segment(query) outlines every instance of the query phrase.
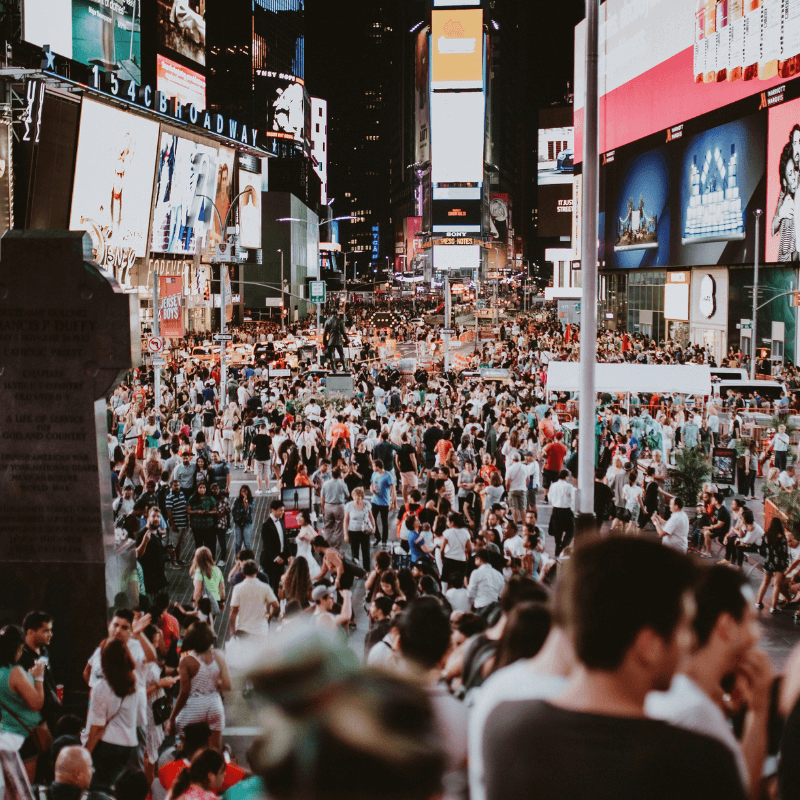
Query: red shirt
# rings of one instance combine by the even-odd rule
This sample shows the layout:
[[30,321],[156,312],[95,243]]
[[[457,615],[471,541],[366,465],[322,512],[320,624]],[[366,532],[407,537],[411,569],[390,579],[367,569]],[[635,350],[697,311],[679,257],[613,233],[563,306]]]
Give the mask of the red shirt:
[[555,472],[559,472],[562,468],[567,449],[564,444],[559,441],[556,441],[546,446],[546,457],[544,469]]
[[[167,763],[158,772],[158,778],[165,790],[169,790],[182,770],[188,766],[189,762],[184,759],[181,759]],[[239,767],[232,764],[227,764],[224,781],[222,786],[216,793],[220,795],[224,794],[227,790],[244,779],[246,773]]]

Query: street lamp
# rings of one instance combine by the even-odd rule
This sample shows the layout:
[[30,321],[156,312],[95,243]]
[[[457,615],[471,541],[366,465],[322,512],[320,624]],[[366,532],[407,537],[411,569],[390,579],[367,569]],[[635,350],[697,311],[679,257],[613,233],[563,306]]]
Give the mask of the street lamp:
[[286,217],[277,219],[278,222],[298,222],[317,227],[321,227],[326,224],[338,221],[352,221],[358,218],[354,216],[349,215],[337,217],[329,220],[324,220],[317,223],[299,218]]
[[282,323],[281,330],[285,331],[286,300],[285,295],[284,263],[284,254],[282,249],[278,249],[277,252],[280,253],[281,263],[281,309]]

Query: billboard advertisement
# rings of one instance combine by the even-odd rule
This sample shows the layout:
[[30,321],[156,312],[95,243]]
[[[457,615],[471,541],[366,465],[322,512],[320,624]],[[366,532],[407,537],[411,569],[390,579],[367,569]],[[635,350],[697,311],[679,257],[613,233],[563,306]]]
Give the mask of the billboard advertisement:
[[[215,205],[224,223],[234,195],[234,160],[237,153],[231,148],[221,146],[218,151],[217,168],[216,195],[212,195],[215,200]],[[220,221],[212,210],[208,238],[209,246],[213,246],[224,241],[220,228]]]
[[800,260],[795,221],[800,218],[795,212],[798,181],[800,170],[800,99],[769,109],[767,156],[767,189],[763,228],[766,242],[765,261],[770,262],[787,262]]
[[432,205],[432,220],[433,232],[442,233],[447,233],[451,231],[481,232],[482,201],[478,199],[468,200],[442,200],[434,199]]
[[132,257],[145,257],[158,143],[159,124],[138,116],[84,98],[82,106],[70,219],[70,229],[87,230],[92,237],[95,260],[115,274],[120,285],[129,286],[129,270],[132,265]]
[[511,206],[511,201],[509,195],[505,193],[496,193],[491,195],[490,202],[490,231],[492,239],[492,253],[489,257],[489,268],[494,270],[498,269],[502,270],[510,267],[513,256],[513,238]]
[[39,47],[49,45],[54,53],[90,66],[98,65],[102,71],[118,71],[137,82],[141,82],[141,3],[133,0],[24,0],[23,9],[24,18],[23,39]]
[[182,105],[193,104],[199,111],[206,108],[206,80],[204,76],[158,54],[157,59],[157,90],[165,94],[170,98],[176,98]]
[[544,185],[558,183],[571,184],[574,171],[574,128],[570,127],[555,128],[539,129],[538,136],[538,185]]
[[210,227],[213,210],[203,196],[215,197],[217,176],[217,149],[167,132],[163,131],[158,155],[156,195],[154,202],[151,245],[151,251],[178,254],[195,254],[198,236],[202,237]]
[[484,153],[485,97],[484,92],[456,92],[452,93],[435,93],[431,95],[431,140],[432,178],[433,184],[470,182],[478,184],[483,183]]
[[438,271],[446,271],[462,269],[478,269],[480,265],[480,245],[433,245],[433,268]]
[[[644,6],[633,6],[625,0],[608,0],[600,6],[599,112],[600,116],[600,152],[608,151],[753,95],[767,92],[795,74],[795,58],[800,52],[800,17],[793,1],[769,0],[651,0]],[[586,21],[575,28],[575,159],[581,161],[585,85]]]
[[407,257],[405,271],[411,271],[423,269],[425,260],[422,247],[423,240],[421,235],[422,227],[422,217],[406,217],[404,222],[405,244],[405,252]]
[[415,163],[423,163],[428,161],[430,157],[430,93],[429,89],[430,69],[430,48],[427,30],[423,29],[417,35],[415,51],[415,132],[416,139],[415,146]]
[[263,93],[266,110],[266,136],[304,142],[306,126],[306,98],[304,80],[293,75],[266,70],[256,70],[257,85]]
[[161,275],[159,279],[159,315],[160,335],[167,338],[183,338],[184,333],[183,326],[183,279],[179,276],[171,276]]
[[547,184],[538,188],[538,232],[541,237],[554,237],[571,236],[573,220],[573,188],[571,180],[570,183],[563,183]]
[[240,246],[248,248],[261,248],[261,223],[262,205],[261,201],[262,185],[262,175],[239,169],[239,193],[244,192],[238,201],[239,215],[239,240]]
[[202,66],[206,64],[205,55],[206,33],[205,20],[206,0],[156,0],[157,10],[157,41],[160,48],[166,48]]
[[483,13],[481,9],[443,9],[432,11],[431,54],[431,89],[483,89]]

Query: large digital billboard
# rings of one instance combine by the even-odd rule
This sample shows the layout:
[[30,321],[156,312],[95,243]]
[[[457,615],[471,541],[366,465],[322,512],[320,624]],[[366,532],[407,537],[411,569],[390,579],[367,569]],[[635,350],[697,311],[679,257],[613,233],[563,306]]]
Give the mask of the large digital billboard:
[[[600,152],[606,152],[751,96],[765,93],[765,105],[773,100],[767,92],[796,73],[796,57],[800,52],[800,14],[796,3],[773,0],[653,0],[637,7],[624,0],[608,0],[600,6],[599,86]],[[575,28],[575,161],[581,161],[585,89],[586,21]]]
[[540,128],[538,134],[538,184],[542,185],[558,183],[572,184],[574,169],[574,127],[559,127],[557,128]]
[[430,69],[430,48],[427,31],[423,29],[417,35],[415,50],[415,163],[422,163],[429,160],[430,146],[430,93],[429,89]]
[[433,245],[433,268],[438,271],[448,271],[462,269],[478,269],[480,265],[480,245]]
[[244,194],[238,199],[240,232],[240,246],[250,248],[260,248],[262,243],[261,239],[262,205],[262,175],[239,169],[239,192]]
[[483,88],[483,13],[481,9],[444,9],[432,11],[432,20],[431,89],[468,89]]
[[767,192],[763,226],[766,242],[766,262],[797,262],[800,258],[796,222],[800,217],[796,211],[798,180],[800,173],[800,99],[770,109],[767,151]]
[[172,98],[176,98],[182,105],[194,105],[199,111],[206,108],[206,80],[204,76],[177,63],[161,55],[157,55],[157,90]]
[[[137,115],[85,99],[82,105],[70,220],[70,229],[87,230],[92,237],[96,261],[107,268],[122,267],[126,252],[141,258],[145,256],[158,142],[158,124]],[[114,269],[121,283],[127,283],[127,275],[120,269]]]
[[104,71],[114,71],[140,82],[141,78],[141,2],[136,0],[37,0],[24,0],[23,39],[39,47],[49,45],[54,53],[90,66],[97,66]]
[[433,233],[447,233],[453,231],[480,232],[481,228],[482,203],[480,199],[466,200],[460,200],[434,199],[432,203],[432,217]]
[[289,74],[265,70],[256,70],[256,81],[266,105],[266,133],[268,137],[288,139],[300,142],[304,142],[306,127],[306,93],[303,79]]
[[[217,175],[215,204],[223,224],[229,211],[234,194],[234,184],[235,172],[234,163],[236,156],[236,150],[221,145],[218,152],[217,163]],[[209,246],[215,245],[222,242],[223,238],[220,227],[220,220],[213,211],[208,236]]]
[[157,38],[160,47],[167,48],[200,65],[205,65],[206,28],[205,23],[206,0],[157,0]]
[[483,183],[484,155],[485,97],[484,92],[438,92],[431,95],[431,136],[432,180],[434,184],[449,183],[475,183]]
[[217,149],[167,132],[163,130],[157,162],[157,185],[154,203],[151,246],[151,251],[178,254],[195,254],[198,238],[208,231],[214,213],[205,197],[215,197],[217,176]]

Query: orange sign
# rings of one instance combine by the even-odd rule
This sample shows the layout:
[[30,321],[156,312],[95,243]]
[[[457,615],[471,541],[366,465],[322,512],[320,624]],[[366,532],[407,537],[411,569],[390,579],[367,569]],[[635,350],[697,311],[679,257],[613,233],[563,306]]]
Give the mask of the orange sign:
[[446,9],[432,11],[432,36],[431,89],[481,88],[483,84],[483,11],[479,9]]

